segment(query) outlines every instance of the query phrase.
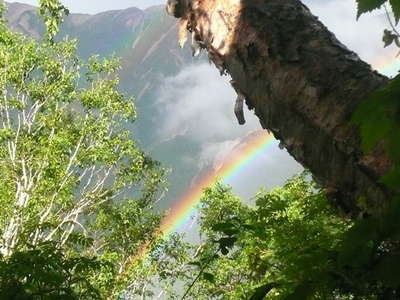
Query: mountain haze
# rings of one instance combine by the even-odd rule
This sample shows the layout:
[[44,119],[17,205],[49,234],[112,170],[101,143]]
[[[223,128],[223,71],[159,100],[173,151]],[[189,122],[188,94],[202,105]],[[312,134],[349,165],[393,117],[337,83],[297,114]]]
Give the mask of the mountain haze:
[[[151,88],[151,82],[157,77],[175,74],[186,65],[194,61],[190,55],[190,51],[183,51],[178,47],[176,35],[177,25],[176,20],[167,16],[163,6],[156,6],[143,10],[134,7],[123,10],[108,11],[94,15],[82,14],[70,14],[65,20],[61,28],[60,37],[68,36],[79,40],[78,53],[84,60],[95,53],[101,56],[108,56],[113,54],[122,57],[123,72],[121,76],[123,89],[131,93],[144,95],[143,87]],[[10,26],[17,31],[37,39],[44,33],[44,26],[37,16],[36,7],[16,2],[8,4],[6,15]]]
[[[217,158],[228,154],[246,135],[261,127],[251,113],[247,112],[247,123],[244,127],[238,125],[233,113],[235,95],[226,78],[222,79],[215,68],[209,66],[205,55],[193,59],[188,44],[183,50],[179,48],[177,38],[177,24],[175,19],[167,16],[163,6],[155,6],[142,10],[134,7],[122,10],[113,10],[93,15],[83,14],[70,14],[65,20],[58,37],[78,38],[78,55],[84,59],[94,54],[101,56],[115,55],[121,58],[120,82],[122,91],[137,96],[135,101],[138,112],[138,119],[132,127],[133,135],[151,155],[162,162],[164,166],[172,169],[169,176],[170,190],[160,207],[167,208],[174,199],[183,192],[199,172],[212,166]],[[283,150],[275,149],[262,159],[266,165],[259,164],[254,167],[254,175],[244,178],[238,184],[239,189],[245,191],[243,195],[251,195],[258,186],[266,184],[268,188],[279,184],[292,173],[301,169]],[[18,3],[9,3],[6,16],[13,29],[38,40],[44,31],[44,27],[38,18],[35,6]]]

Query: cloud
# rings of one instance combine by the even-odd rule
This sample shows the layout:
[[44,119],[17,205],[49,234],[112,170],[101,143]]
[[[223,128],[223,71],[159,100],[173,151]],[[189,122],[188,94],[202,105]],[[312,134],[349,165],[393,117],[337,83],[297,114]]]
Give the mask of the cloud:
[[189,142],[197,144],[200,152],[182,153],[183,158],[190,157],[200,170],[215,163],[230,152],[240,139],[249,133],[262,128],[255,115],[245,107],[246,124],[242,126],[238,124],[233,111],[236,95],[229,82],[229,77],[221,77],[215,67],[205,63],[191,65],[185,68],[175,76],[165,78],[157,93],[158,121],[160,125],[157,135],[159,141],[165,141],[173,139],[179,136],[184,136]]
[[395,61],[398,48],[394,47],[383,48],[382,36],[384,28],[389,28],[389,24],[383,9],[373,11],[372,13],[368,13],[361,16],[358,21],[356,20],[357,8],[356,0],[333,0],[329,1],[313,0],[307,0],[303,2],[311,9],[313,14],[318,16],[321,21],[334,33],[338,39],[350,49],[354,51],[364,60],[372,65],[376,68],[381,66],[383,61]]
[[241,139],[237,137],[237,139],[221,141],[222,142],[217,142],[204,144],[199,155],[199,167],[201,168],[207,166],[212,161],[212,168],[217,171],[222,165],[224,160],[238,144],[240,144]]
[[[69,8],[72,13],[85,13],[92,14],[99,13],[105,11],[112,10],[123,9],[131,7],[137,7],[143,9],[153,5],[165,4],[167,0],[116,0],[112,1],[106,0],[86,0],[82,1],[72,0],[62,0],[61,2],[67,7]],[[10,1],[13,2],[20,2],[38,6],[40,0],[20,0],[16,1]]]
[[241,170],[240,174],[232,178],[228,183],[232,186],[235,193],[236,193],[244,199],[249,199],[254,196],[256,192],[263,188],[269,190],[275,187],[283,185],[287,179],[293,175],[302,171],[303,167],[298,163],[284,150],[279,149],[277,142],[267,148],[264,152],[254,158],[246,167]]
[[[247,124],[239,126],[233,111],[236,94],[229,82],[229,77],[221,77],[215,67],[204,63],[202,64],[189,66],[175,76],[165,78],[157,93],[157,104],[158,110],[157,115],[159,126],[158,135],[160,140],[172,140],[180,136],[198,145],[198,152],[180,153],[182,161],[189,156],[192,162],[196,163],[199,170],[206,168],[217,168],[230,153],[234,147],[240,143],[243,138],[251,132],[262,129],[259,122],[252,111],[245,110]],[[283,183],[286,178],[302,169],[287,152],[281,150],[275,143],[265,154],[258,157],[257,161],[240,174],[240,180],[233,180],[232,184],[235,191],[246,197],[255,192],[260,187],[265,185],[269,188]]]
[[187,67],[175,76],[165,78],[158,92],[158,100],[157,107],[159,107],[158,115],[161,115],[161,125],[158,133],[161,140],[169,139],[179,135],[187,135],[195,142],[200,144],[207,143],[223,142],[235,139],[239,136],[243,136],[250,132],[261,128],[257,118],[254,116],[253,112],[247,111],[246,114],[247,123],[243,126],[238,125],[233,111],[236,95],[229,83],[229,78],[220,76],[214,66],[205,63],[198,65],[192,65]]

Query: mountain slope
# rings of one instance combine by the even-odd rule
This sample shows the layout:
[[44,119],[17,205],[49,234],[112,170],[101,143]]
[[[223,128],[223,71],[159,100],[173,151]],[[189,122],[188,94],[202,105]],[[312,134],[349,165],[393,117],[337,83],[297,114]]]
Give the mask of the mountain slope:
[[[66,36],[79,39],[78,54],[84,59],[93,54],[101,56],[115,55],[121,57],[122,69],[120,73],[121,88],[124,92],[137,96],[135,101],[138,112],[138,119],[131,128],[134,136],[151,155],[162,162],[164,166],[172,169],[169,179],[170,191],[161,207],[165,208],[186,188],[192,179],[201,169],[213,164],[214,154],[219,153],[226,142],[243,138],[250,132],[260,127],[257,121],[250,119],[246,126],[231,126],[236,123],[233,112],[226,113],[226,105],[232,111],[235,97],[232,89],[226,81],[222,81],[217,72],[205,64],[206,57],[192,58],[189,49],[179,49],[177,38],[177,24],[175,19],[167,16],[163,6],[156,6],[143,10],[136,8],[109,11],[95,15],[81,14],[70,14],[62,26],[59,38]],[[44,30],[44,26],[38,19],[35,7],[18,3],[10,3],[6,16],[12,28],[36,39],[40,37]],[[287,155],[275,165],[284,164],[285,175],[292,173],[293,169],[298,170],[298,166]],[[267,174],[265,179],[258,175],[257,183],[276,182],[267,179]],[[242,187],[247,184],[243,180]],[[264,172],[268,173],[267,166]],[[223,115],[218,113],[224,111]]]

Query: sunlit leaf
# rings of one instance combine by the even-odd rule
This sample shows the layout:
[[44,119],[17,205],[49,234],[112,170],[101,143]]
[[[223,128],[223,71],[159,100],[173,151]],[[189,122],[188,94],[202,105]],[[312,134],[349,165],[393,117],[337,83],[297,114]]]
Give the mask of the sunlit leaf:
[[391,4],[392,10],[393,11],[396,23],[397,26],[398,21],[399,23],[400,17],[400,1],[396,0],[389,0],[390,4]]
[[203,272],[202,277],[203,275],[203,279],[208,281],[212,283],[216,282],[215,281],[215,276],[213,274],[205,272]]
[[361,16],[361,14],[368,12],[370,12],[381,7],[386,1],[387,0],[356,0],[358,4],[357,18]]
[[268,293],[274,288],[275,284],[273,283],[270,283],[257,287],[252,295],[249,299],[250,300],[263,300]]

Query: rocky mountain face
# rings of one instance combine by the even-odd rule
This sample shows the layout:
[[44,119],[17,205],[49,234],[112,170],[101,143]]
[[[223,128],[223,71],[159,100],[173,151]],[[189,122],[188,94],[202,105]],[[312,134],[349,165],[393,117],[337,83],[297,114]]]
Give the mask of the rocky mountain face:
[[[171,199],[182,191],[182,186],[186,186],[198,170],[194,165],[182,163],[177,157],[182,157],[187,152],[193,152],[194,156],[200,149],[187,137],[179,137],[160,142],[158,135],[162,110],[158,105],[158,88],[167,77],[174,76],[185,66],[192,64],[198,64],[201,60],[192,58],[189,49],[183,51],[179,48],[177,40],[177,24],[176,20],[166,15],[164,6],[155,6],[144,10],[133,7],[128,9],[108,11],[94,15],[82,14],[70,14],[63,23],[58,38],[68,37],[78,39],[78,55],[84,59],[95,54],[101,57],[115,55],[121,58],[120,87],[126,94],[135,96],[135,102],[138,112],[138,118],[131,127],[132,133],[142,146],[166,166],[174,169],[169,178],[171,194]],[[26,4],[16,3],[8,3],[6,17],[12,29],[39,40],[45,30],[44,26],[37,14],[37,8]],[[176,155],[179,150],[181,155]]]
[[[126,92],[133,93],[140,97],[153,88],[157,77],[169,76],[175,74],[186,65],[194,62],[189,51],[180,51],[176,38],[177,23],[174,19],[167,16],[163,6],[156,6],[143,10],[134,7],[123,10],[108,11],[94,15],[82,14],[70,14],[63,23],[59,37],[77,38],[79,40],[78,53],[84,60],[95,53],[101,56],[116,55],[122,58],[123,69],[121,73],[122,87]],[[9,3],[6,17],[11,27],[17,31],[37,39],[44,33],[44,26],[37,15],[36,7],[20,3]]]

